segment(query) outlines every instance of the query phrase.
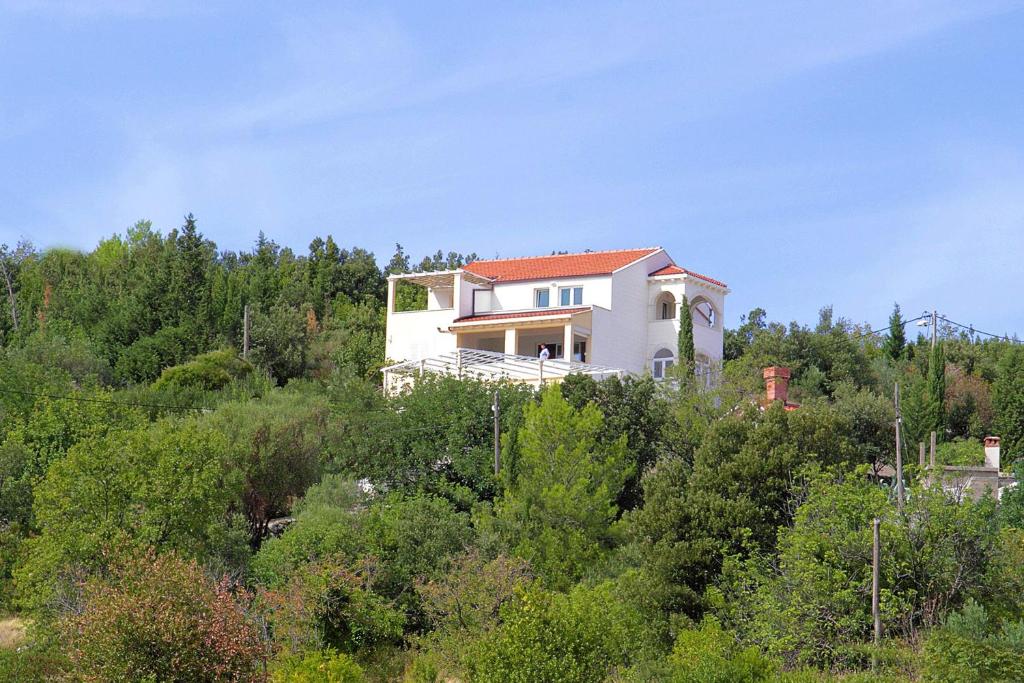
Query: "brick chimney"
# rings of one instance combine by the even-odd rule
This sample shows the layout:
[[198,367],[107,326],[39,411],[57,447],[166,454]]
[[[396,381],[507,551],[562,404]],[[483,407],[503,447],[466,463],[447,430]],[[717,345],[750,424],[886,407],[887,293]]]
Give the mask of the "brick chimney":
[[1001,441],[1000,437],[994,436],[989,436],[984,438],[985,467],[994,468],[998,470],[1000,466],[1000,445]]
[[788,399],[788,386],[791,375],[790,369],[785,367],[773,366],[764,369],[763,374],[766,384],[766,397],[768,402],[781,401],[785,404]]

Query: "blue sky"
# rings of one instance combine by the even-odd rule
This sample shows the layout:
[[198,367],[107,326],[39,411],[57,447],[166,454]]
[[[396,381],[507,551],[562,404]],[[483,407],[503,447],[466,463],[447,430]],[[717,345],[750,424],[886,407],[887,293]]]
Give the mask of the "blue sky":
[[144,217],[166,231],[191,210],[204,233],[226,249],[248,248],[259,232],[303,252],[313,236],[331,233],[341,244],[368,247],[386,262],[398,241],[416,257],[438,249],[506,256],[650,245],[665,246],[680,264],[729,282],[728,325],[756,305],[775,319],[814,322],[819,306],[833,304],[838,315],[874,324],[884,322],[895,300],[910,314],[935,306],[950,317],[994,332],[1024,332],[1024,2],[674,3],[262,3],[0,0],[0,241],[86,247]]

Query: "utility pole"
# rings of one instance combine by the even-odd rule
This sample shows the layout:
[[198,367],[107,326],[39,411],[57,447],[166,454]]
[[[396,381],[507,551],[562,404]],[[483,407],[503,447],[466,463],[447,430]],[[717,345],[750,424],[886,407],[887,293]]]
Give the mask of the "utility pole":
[[249,348],[250,340],[249,342],[250,328],[250,308],[248,304],[245,304],[243,311],[243,350],[242,354],[244,359],[248,360]]
[[880,519],[876,517],[873,521],[872,579],[872,603],[873,633],[875,649],[872,655],[872,670],[877,669],[877,654],[881,639],[880,598]]
[[495,390],[494,394],[492,408],[494,424],[493,423],[494,439],[494,472],[496,476],[499,474],[500,468],[500,415],[499,392]]
[[933,351],[936,345],[937,335],[937,311],[933,310],[931,317],[931,347]]
[[930,432],[930,466],[933,470],[936,466],[936,457],[937,439],[937,435],[935,431]]
[[901,416],[899,402],[899,385],[897,381],[895,385],[894,397],[896,418],[895,423],[896,449],[896,463],[897,493],[898,506],[901,512],[905,502],[905,492],[903,472],[903,465],[901,445]]

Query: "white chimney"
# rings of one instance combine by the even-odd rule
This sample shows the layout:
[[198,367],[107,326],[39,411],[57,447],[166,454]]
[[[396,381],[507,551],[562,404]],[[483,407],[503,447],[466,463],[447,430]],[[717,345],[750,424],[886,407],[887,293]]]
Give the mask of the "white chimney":
[[985,467],[999,469],[1000,465],[1000,437],[994,436],[989,436],[984,438]]

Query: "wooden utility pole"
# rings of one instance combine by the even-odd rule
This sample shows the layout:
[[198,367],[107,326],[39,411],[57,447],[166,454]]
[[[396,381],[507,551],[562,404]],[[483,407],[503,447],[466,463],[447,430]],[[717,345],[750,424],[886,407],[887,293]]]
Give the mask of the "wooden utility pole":
[[899,402],[899,384],[896,382],[894,395],[895,411],[896,462],[897,494],[898,506],[901,512],[905,502],[905,492],[903,472],[903,465],[901,445],[901,418]]
[[931,318],[931,347],[933,351],[936,345],[937,337],[937,311],[932,311]]
[[872,655],[872,669],[877,668],[877,652],[881,642],[880,595],[880,519],[876,517],[873,521],[872,577],[872,602],[873,634],[875,649]]
[[248,304],[245,304],[243,311],[243,353],[242,351],[243,358],[248,359],[250,340],[250,308]]
[[495,390],[494,394],[492,408],[494,422],[493,426],[494,436],[494,472],[496,476],[499,474],[500,468],[500,415],[499,392]]

